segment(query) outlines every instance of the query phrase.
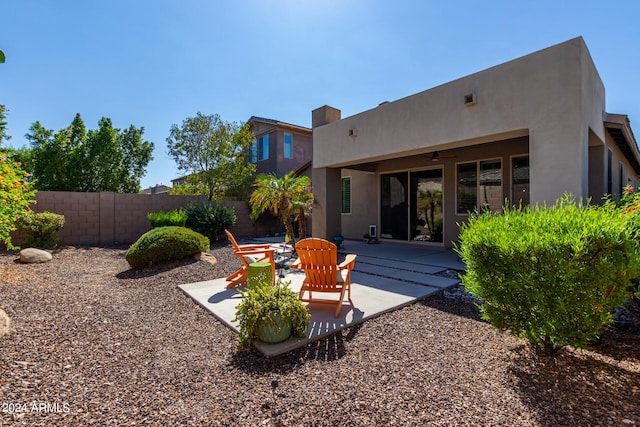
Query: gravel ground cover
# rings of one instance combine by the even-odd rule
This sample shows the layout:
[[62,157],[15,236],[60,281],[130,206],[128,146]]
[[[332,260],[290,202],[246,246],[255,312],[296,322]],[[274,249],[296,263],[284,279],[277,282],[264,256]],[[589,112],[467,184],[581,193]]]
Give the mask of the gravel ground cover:
[[594,425],[640,425],[640,327],[632,325],[610,328],[590,350],[566,350],[557,355],[537,354],[522,342],[480,320],[476,308],[466,300],[440,294],[346,330],[275,359],[266,359],[254,350],[237,351],[235,334],[184,295],[175,285],[223,277],[240,266],[227,245],[220,245],[199,261],[185,261],[143,271],[130,270],[124,258],[125,248],[66,247],[56,252],[52,262],[38,265],[18,265],[15,254],[0,252],[0,305],[13,320],[11,331],[0,343],[0,425],[20,426],[145,425],[244,426],[501,425],[509,426]]

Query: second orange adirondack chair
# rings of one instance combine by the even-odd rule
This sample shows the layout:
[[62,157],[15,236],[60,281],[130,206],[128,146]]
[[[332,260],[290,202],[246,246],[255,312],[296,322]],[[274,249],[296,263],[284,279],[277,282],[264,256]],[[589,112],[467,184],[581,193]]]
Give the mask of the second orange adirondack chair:
[[268,244],[257,244],[239,245],[231,233],[227,229],[225,232],[234,249],[234,254],[239,257],[242,263],[240,269],[226,278],[229,283],[225,288],[231,288],[246,283],[247,280],[249,264],[256,262],[260,262],[267,261],[271,263],[274,282],[276,273],[274,255],[275,249]]
[[[304,270],[305,278],[299,296],[300,301],[338,304],[334,315],[338,317],[342,306],[342,302],[346,293],[349,301],[351,301],[351,271],[355,264],[356,254],[348,254],[342,263],[337,264],[337,249],[336,245],[326,240],[317,238],[308,238],[300,241],[295,246],[298,258],[292,267]],[[339,293],[339,299],[317,299],[313,297],[313,292],[334,293]],[[305,293],[309,294],[305,299]]]

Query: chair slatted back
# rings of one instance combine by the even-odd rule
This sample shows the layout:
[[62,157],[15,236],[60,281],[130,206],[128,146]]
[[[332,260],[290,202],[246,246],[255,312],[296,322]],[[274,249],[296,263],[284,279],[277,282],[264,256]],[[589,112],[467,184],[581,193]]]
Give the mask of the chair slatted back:
[[339,271],[337,261],[337,249],[336,245],[326,240],[315,238],[309,238],[299,241],[296,245],[296,251],[300,260],[301,269],[305,272],[306,279],[305,279],[311,291],[316,291],[327,292],[338,291],[342,288],[337,287],[336,282],[336,278]]
[[227,230],[224,230],[235,251],[236,251],[240,250],[239,246],[233,235]]

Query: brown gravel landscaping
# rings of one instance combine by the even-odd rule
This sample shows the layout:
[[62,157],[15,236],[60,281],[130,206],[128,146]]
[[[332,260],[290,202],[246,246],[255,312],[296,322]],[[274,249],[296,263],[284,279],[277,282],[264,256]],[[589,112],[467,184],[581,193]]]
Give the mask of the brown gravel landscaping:
[[177,289],[176,285],[222,277],[236,270],[239,262],[226,244],[213,248],[210,256],[140,271],[130,270],[124,258],[125,248],[66,247],[55,252],[50,263],[26,265],[16,263],[15,253],[0,252],[0,306],[12,319],[10,333],[0,340],[0,426],[109,426],[124,425],[273,426],[472,425],[537,426],[640,425],[640,326],[632,324],[609,328],[596,346],[588,350],[567,350],[555,355],[536,353],[521,341],[482,322],[474,305],[440,294],[343,331],[278,358],[267,359],[254,350],[237,351],[237,335]]

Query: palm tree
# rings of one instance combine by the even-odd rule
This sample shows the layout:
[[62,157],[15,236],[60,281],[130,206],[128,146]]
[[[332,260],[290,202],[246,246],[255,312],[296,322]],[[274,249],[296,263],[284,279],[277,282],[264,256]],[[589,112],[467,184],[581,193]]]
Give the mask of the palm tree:
[[[294,233],[290,218],[292,214],[298,214],[298,220],[304,221],[305,214],[304,211],[310,204],[307,200],[312,200],[313,196],[310,193],[309,188],[310,182],[308,177],[304,176],[296,176],[294,171],[292,171],[280,178],[273,174],[262,174],[257,177],[254,185],[255,189],[251,195],[249,201],[252,208],[251,218],[255,220],[264,211],[269,210],[280,219],[284,226],[286,231],[288,244],[293,244]],[[301,234],[306,232],[306,227],[301,223]]]
[[311,215],[312,208],[314,197],[310,189],[310,183],[309,178],[305,176],[300,176],[299,192],[295,194],[292,200],[294,210],[295,218],[299,225],[298,229],[300,238],[305,238],[307,234],[306,218]]

